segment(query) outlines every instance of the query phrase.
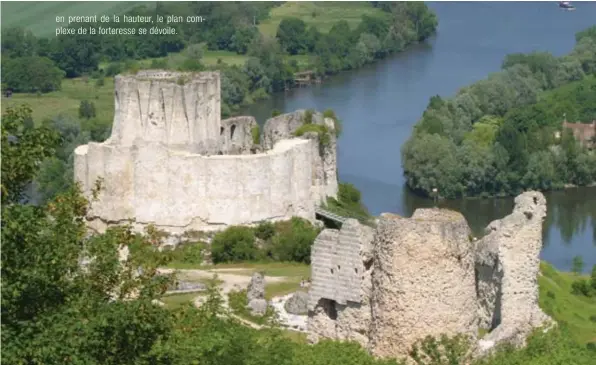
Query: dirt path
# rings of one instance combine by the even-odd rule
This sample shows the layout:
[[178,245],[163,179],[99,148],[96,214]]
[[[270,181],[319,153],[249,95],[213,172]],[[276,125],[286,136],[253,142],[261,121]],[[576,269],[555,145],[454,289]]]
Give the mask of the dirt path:
[[[246,289],[251,280],[251,276],[225,273],[219,273],[217,269],[208,270],[188,269],[158,269],[158,273],[169,274],[177,272],[179,278],[190,280],[195,279],[211,279],[217,274],[217,279],[221,281],[220,285],[224,308],[229,309],[228,298],[228,294],[232,291]],[[229,315],[244,324],[255,329],[260,329],[264,327],[262,326],[240,317],[230,312]],[[289,279],[285,277],[275,277],[265,276],[265,281],[269,283],[285,282]],[[194,302],[195,306],[200,306],[203,297],[199,295],[195,298]],[[220,270],[230,271],[230,269],[222,269]]]
[[[227,301],[227,295],[230,291],[246,289],[252,277],[247,275],[233,274],[227,272],[231,269],[215,269],[209,270],[187,269],[159,269],[160,273],[168,274],[176,272],[181,279],[211,279],[215,275],[217,275],[217,279],[221,281],[220,287]],[[265,276],[264,278],[266,283],[276,283],[289,281],[289,278],[276,276]],[[226,271],[224,272],[219,272],[219,270]]]
[[[245,271],[245,268],[228,268],[204,270],[194,269],[169,269],[163,268],[158,270],[159,273],[168,274],[176,272],[179,278],[187,280],[208,279],[212,279],[215,274],[220,282],[219,286],[221,291],[224,309],[229,309],[228,298],[228,294],[233,291],[246,289],[251,280],[251,276],[244,274],[234,274],[229,271]],[[229,315],[245,325],[256,329],[260,329],[265,327],[238,316],[230,312]],[[288,277],[272,276],[265,276],[264,278],[266,283],[279,283],[292,280]],[[194,304],[198,307],[202,304],[203,296],[198,295],[194,300]]]

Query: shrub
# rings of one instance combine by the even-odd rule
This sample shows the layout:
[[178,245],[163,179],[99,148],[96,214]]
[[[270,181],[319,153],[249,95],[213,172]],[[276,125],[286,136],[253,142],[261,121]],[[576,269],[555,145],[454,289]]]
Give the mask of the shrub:
[[297,262],[310,263],[311,248],[319,232],[318,228],[314,226],[308,221],[294,216],[290,221],[276,223],[277,232],[271,241],[271,251],[274,259],[281,261],[293,261]]
[[96,112],[94,103],[87,100],[83,100],[80,102],[79,111],[79,117],[81,118],[90,119],[95,117],[96,116]]
[[275,234],[275,228],[274,224],[268,221],[263,221],[256,227],[255,228],[255,236],[260,239],[265,241],[271,239]]
[[216,234],[211,245],[211,256],[214,263],[234,262],[252,260],[256,259],[258,256],[258,251],[255,245],[255,237],[252,229],[248,227],[238,226],[231,226],[225,230]]
[[180,76],[176,81],[177,84],[181,86],[185,85],[188,80],[187,79],[185,76]]
[[271,113],[271,116],[274,117],[281,115],[281,112],[277,109],[273,109]]
[[297,129],[294,133],[295,136],[301,136],[308,132],[314,132],[318,134],[320,142],[322,146],[327,146],[330,142],[330,138],[328,130],[326,126],[318,124],[313,124],[305,123]]
[[261,325],[270,324],[274,318],[275,313],[274,309],[269,305],[264,315],[260,316],[252,315],[248,307],[247,290],[244,290],[234,291],[228,292],[229,306],[233,313],[239,316]]
[[584,365],[593,364],[594,355],[585,345],[575,342],[565,326],[562,325],[545,332],[543,329],[536,329],[533,334],[528,337],[527,346],[521,349],[516,349],[512,346],[505,345],[499,346],[493,354],[485,358],[477,360],[473,365],[524,365],[565,364]]
[[326,109],[323,113],[324,118],[330,118],[334,121],[335,133],[337,137],[341,134],[342,130],[342,126],[341,122],[337,117],[335,113],[332,109]]
[[111,63],[106,67],[105,71],[105,75],[108,76],[114,76],[121,73],[123,69],[123,65],[121,63],[117,62],[113,63]]
[[172,261],[175,263],[192,264],[198,266],[202,264],[203,260],[203,254],[204,244],[199,242],[195,243],[186,243],[179,246],[171,252],[172,256]]
[[572,288],[572,294],[577,295],[582,295],[588,297],[592,296],[591,295],[591,291],[590,286],[588,280],[582,279],[573,282],[571,286]]
[[97,87],[101,87],[105,85],[105,81],[102,75],[101,77],[97,78],[95,85]]
[[252,136],[253,144],[259,144],[260,142],[260,129],[258,125],[256,125],[252,127],[251,132]]
[[150,65],[151,70],[152,69],[167,69],[168,67],[168,63],[167,59],[153,59]]
[[580,256],[576,256],[573,258],[572,265],[572,273],[573,271],[576,275],[580,275],[582,273],[584,264],[583,258]]
[[305,111],[303,118],[303,123],[306,124],[312,124],[312,120],[314,112],[312,109],[309,109]]
[[451,338],[445,335],[441,335],[439,341],[432,336],[428,336],[423,340],[413,345],[410,354],[413,360],[419,365],[442,365],[461,364],[466,363],[466,359],[470,345],[469,339],[463,335],[458,335]]
[[180,72],[181,71],[186,71],[199,72],[204,70],[205,68],[202,63],[198,60],[197,59],[187,58],[182,63],[179,67]]
[[354,185],[347,183],[339,183],[337,199],[331,197],[327,198],[326,208],[331,211],[339,215],[357,219],[362,223],[367,224],[371,224],[372,218],[367,209],[361,201],[361,193]]
[[251,97],[254,101],[264,100],[270,97],[266,89],[264,88],[258,88],[252,92]]

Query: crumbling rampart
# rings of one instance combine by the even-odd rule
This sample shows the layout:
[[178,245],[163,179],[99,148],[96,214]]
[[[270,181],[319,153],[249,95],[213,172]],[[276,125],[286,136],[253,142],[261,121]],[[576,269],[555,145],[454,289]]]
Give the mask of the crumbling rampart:
[[512,214],[489,225],[487,235],[478,241],[473,240],[466,219],[459,213],[442,209],[417,209],[411,219],[389,214],[381,215],[374,232],[354,221],[349,221],[339,230],[323,230],[316,240],[312,252],[312,285],[309,294],[309,339],[314,343],[322,337],[358,341],[374,355],[382,357],[407,357],[413,344],[429,335],[434,336],[463,334],[475,341],[480,327],[490,332],[476,344],[475,353],[481,355],[498,343],[505,342],[523,346],[526,337],[534,328],[547,324],[551,321],[538,307],[538,285],[539,255],[542,244],[542,221],[546,214],[546,200],[540,192],[526,192],[517,197]]
[[323,230],[316,239],[312,252],[312,284],[309,293],[309,339],[315,343],[320,337],[332,338],[357,341],[364,346],[368,346],[370,321],[371,273],[372,255],[370,243],[373,237],[373,229],[367,226],[361,225],[356,219],[350,219],[343,223],[341,230],[327,229]]
[[[307,134],[300,138],[294,137],[294,131],[301,125],[281,126],[290,119],[301,119],[305,111],[278,116],[275,123],[268,120],[260,137],[270,141],[276,130],[281,128],[288,132],[282,137],[262,145],[255,135],[256,120],[251,117],[238,117],[220,120],[220,81],[218,72],[192,73],[180,73],[164,71],[144,71],[134,75],[115,77],[115,113],[112,134],[104,143],[91,143],[75,148],[75,178],[81,185],[85,193],[89,195],[99,178],[103,183],[97,202],[93,202],[88,217],[92,228],[101,231],[110,225],[128,222],[140,230],[150,224],[170,233],[176,234],[191,230],[211,230],[238,224],[251,224],[264,220],[284,220],[297,216],[314,221],[314,207],[328,196],[334,196],[337,191],[337,176],[325,173],[332,163],[335,172],[336,139],[322,147],[317,135]],[[320,113],[315,113],[316,123],[327,123]]]

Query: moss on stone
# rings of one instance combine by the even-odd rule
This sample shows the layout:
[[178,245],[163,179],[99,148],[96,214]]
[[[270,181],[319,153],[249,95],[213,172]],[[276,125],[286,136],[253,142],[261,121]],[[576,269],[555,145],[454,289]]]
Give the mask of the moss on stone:
[[255,145],[260,143],[260,129],[258,125],[256,125],[251,128],[252,140]]
[[342,126],[341,122],[337,117],[335,113],[332,109],[326,109],[323,113],[323,117],[332,119],[334,122],[334,128],[336,137],[340,137],[338,136],[340,135],[342,130]]
[[314,112],[315,111],[311,109],[307,109],[309,110],[306,110],[304,116],[303,115],[303,120],[304,124],[312,124],[312,120]]
[[294,132],[295,136],[301,136],[308,132],[314,132],[318,134],[321,145],[325,146],[329,145],[331,141],[330,139],[329,132],[327,127],[319,124],[306,123],[301,126]]

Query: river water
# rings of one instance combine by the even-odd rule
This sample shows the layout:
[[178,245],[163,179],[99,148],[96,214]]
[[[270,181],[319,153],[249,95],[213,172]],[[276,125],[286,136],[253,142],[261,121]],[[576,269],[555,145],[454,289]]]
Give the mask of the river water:
[[[570,52],[574,45],[576,32],[596,24],[596,2],[576,2],[577,10],[569,13],[558,9],[556,2],[454,2],[428,3],[439,17],[438,34],[429,42],[364,68],[335,76],[321,84],[280,93],[243,111],[243,115],[254,115],[261,124],[270,116],[273,109],[288,112],[298,109],[314,108],[320,110],[332,108],[343,122],[343,131],[338,143],[338,164],[340,180],[354,184],[362,193],[364,202],[372,213],[391,212],[409,216],[416,208],[434,205],[432,201],[418,197],[406,189],[400,157],[400,150],[433,95],[452,96],[459,88],[486,77],[489,73],[498,71],[505,54],[519,52],[548,51],[557,56]],[[582,255],[585,263],[584,270],[589,271],[596,262],[596,188],[579,188],[545,194],[548,201],[548,215],[544,224],[544,246],[541,257],[563,270],[569,270],[574,256]],[[444,204],[463,213],[478,236],[489,222],[509,214],[513,206],[513,199],[448,200]]]

